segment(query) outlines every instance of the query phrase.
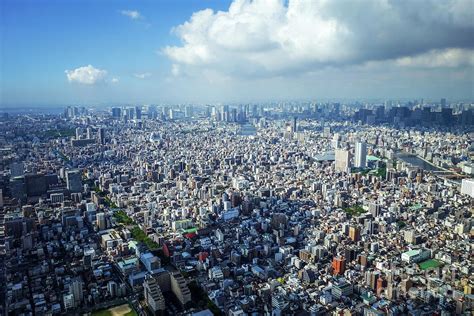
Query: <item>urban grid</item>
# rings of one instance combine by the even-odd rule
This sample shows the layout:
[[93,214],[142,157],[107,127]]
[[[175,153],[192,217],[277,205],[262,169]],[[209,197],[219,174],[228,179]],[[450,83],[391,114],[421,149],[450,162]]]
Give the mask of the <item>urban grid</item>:
[[474,316],[474,0],[0,0],[0,316]]
[[1,179],[0,185],[1,291],[3,304],[0,315],[110,315],[103,312],[116,309],[117,315],[437,315],[470,314],[473,309],[473,278],[474,141],[474,111],[472,105],[445,101],[431,103],[387,101],[380,104],[296,102],[211,106],[128,106],[103,109],[69,106],[60,114],[3,115],[0,122]]

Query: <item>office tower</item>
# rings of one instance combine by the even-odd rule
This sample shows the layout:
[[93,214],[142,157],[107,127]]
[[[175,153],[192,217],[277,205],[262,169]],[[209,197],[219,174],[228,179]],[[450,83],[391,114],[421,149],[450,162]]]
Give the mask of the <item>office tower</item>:
[[149,310],[151,311],[152,315],[158,315],[165,311],[165,301],[160,287],[156,278],[149,275],[145,278],[145,282],[143,283],[144,293],[145,300]]
[[185,117],[187,118],[191,118],[193,115],[193,109],[192,105],[189,105],[185,106]]
[[291,130],[292,133],[296,133],[297,131],[297,117],[293,117],[292,123]]
[[10,166],[10,176],[13,177],[23,176],[24,174],[24,163],[22,162],[12,162]]
[[440,102],[441,103],[441,107],[444,107],[442,108],[446,107],[447,101],[446,103],[446,98],[442,98]]
[[74,110],[72,106],[68,106],[65,111],[65,116],[66,118],[70,118],[74,117]]
[[356,143],[355,152],[355,167],[358,168],[364,168],[366,167],[366,163],[367,149],[366,143],[362,142],[358,142]]
[[83,300],[83,281],[79,278],[81,277],[76,277],[78,278],[73,279],[71,283],[69,285],[69,292],[73,297],[74,307],[76,307],[80,306]]
[[109,281],[107,284],[107,290],[109,294],[111,297],[115,297],[117,295],[118,287],[117,283],[114,281]]
[[464,194],[468,195],[473,198],[474,198],[474,179],[464,179],[462,180],[461,189],[461,193]]
[[75,139],[77,140],[81,139],[82,133],[82,131],[80,127],[77,127],[75,131]]
[[121,108],[115,107],[113,108],[112,109],[112,117],[115,119],[120,119],[121,115]]
[[441,115],[442,123],[445,125],[451,125],[453,122],[453,109],[451,108],[442,108],[441,111]]
[[350,167],[350,152],[347,150],[340,149],[336,149],[335,154],[335,169],[336,171],[347,172]]
[[67,187],[69,191],[74,193],[81,192],[82,190],[82,183],[81,174],[80,170],[75,169],[77,170],[73,170],[67,171],[66,176],[66,181]]
[[360,229],[358,227],[352,226],[349,229],[349,236],[352,241],[356,242],[360,240]]
[[252,117],[254,117],[258,116],[258,109],[257,104],[253,104],[252,107]]
[[174,111],[175,110],[171,109],[169,111],[169,119],[173,120],[175,115],[174,116]]
[[105,230],[107,228],[106,221],[105,213],[101,212],[96,214],[96,224],[100,231],[101,230]]
[[106,143],[105,136],[105,129],[103,128],[99,128],[98,131],[98,140],[99,144],[105,145],[104,144]]
[[222,108],[222,120],[227,122],[228,121],[230,120],[229,106],[228,105],[224,105]]
[[26,198],[26,188],[25,184],[24,177],[15,177],[10,179],[10,191],[12,198],[15,198],[19,200],[25,200]]
[[344,274],[345,270],[345,258],[341,257],[335,257],[332,262],[333,274],[341,275]]
[[48,182],[48,178],[43,174],[27,174],[24,178],[25,187],[27,196],[29,197],[34,196],[40,196],[46,193],[48,189],[49,185]]
[[140,106],[136,106],[135,109],[135,116],[137,120],[138,118],[138,120],[142,119],[142,107]]
[[340,144],[340,139],[341,139],[339,134],[337,133],[335,133],[333,137],[333,139],[331,143],[332,143],[332,147],[335,149],[338,149]]

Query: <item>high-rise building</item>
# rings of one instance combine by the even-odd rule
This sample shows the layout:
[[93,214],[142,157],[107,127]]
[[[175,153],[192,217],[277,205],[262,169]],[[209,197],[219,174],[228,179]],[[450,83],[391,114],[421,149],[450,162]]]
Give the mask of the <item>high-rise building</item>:
[[349,229],[349,236],[352,241],[356,242],[360,240],[360,229],[358,227],[352,226]]
[[98,131],[98,140],[99,144],[105,145],[104,144],[106,143],[105,136],[105,129],[103,128],[99,128]]
[[444,107],[442,108],[446,107],[447,101],[446,103],[446,98],[441,98],[440,104],[441,102],[441,107]]
[[142,118],[142,107],[140,106],[136,106],[135,109],[135,118],[139,120],[143,119]]
[[182,306],[184,306],[188,303],[191,302],[191,293],[184,278],[183,277],[180,272],[170,273],[171,289],[171,290]]
[[362,142],[357,142],[355,148],[355,165],[353,165],[357,168],[365,168],[366,166],[367,148],[366,143]]
[[115,107],[116,108],[112,108],[112,117],[115,119],[120,119],[121,115],[121,108]]
[[474,198],[474,179],[464,179],[462,180],[461,189],[461,193],[464,194],[469,195],[469,196]]
[[164,311],[165,311],[165,301],[160,287],[157,279],[151,276],[147,276],[143,284],[145,300],[149,310],[154,315],[158,315]]
[[350,167],[350,153],[348,150],[340,149],[336,149],[335,154],[335,169],[336,171],[347,172]]
[[79,127],[78,126],[75,130],[75,139],[77,140],[81,139],[82,133],[82,129]]
[[341,257],[334,257],[332,262],[333,274],[337,274],[340,275],[344,274],[345,270],[345,258]]
[[71,283],[69,285],[69,292],[73,297],[73,301],[74,307],[76,307],[80,306],[83,300],[83,281],[78,277],[74,279],[73,279]]
[[10,176],[13,177],[23,176],[24,174],[24,163],[22,162],[12,162],[10,166]]
[[297,131],[297,117],[293,117],[291,131],[292,133],[296,133]]
[[87,139],[91,139],[92,137],[92,128],[88,127],[86,130],[86,137]]
[[96,214],[96,224],[99,230],[105,230],[107,228],[106,221],[105,213],[101,212]]
[[331,144],[332,142],[332,147],[337,150],[338,149],[339,149],[341,137],[339,137],[341,136],[337,133],[334,134]]
[[185,106],[185,117],[187,118],[191,118],[193,115],[193,109],[192,105],[189,105]]
[[77,170],[73,170],[67,171],[66,176],[66,181],[67,187],[69,191],[74,193],[83,191],[82,190],[82,183],[81,174],[80,170],[75,169]]

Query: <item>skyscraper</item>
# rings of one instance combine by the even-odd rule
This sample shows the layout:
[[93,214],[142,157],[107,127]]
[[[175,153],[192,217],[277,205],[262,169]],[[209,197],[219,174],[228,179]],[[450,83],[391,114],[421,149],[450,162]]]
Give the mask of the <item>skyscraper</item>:
[[82,129],[79,127],[77,127],[75,131],[75,136],[76,134],[75,138],[76,140],[81,139],[82,133]]
[[344,274],[345,270],[345,265],[346,261],[345,258],[341,257],[334,257],[332,262],[333,274],[337,275],[341,275]]
[[82,185],[81,174],[80,170],[75,169],[77,170],[73,170],[67,171],[66,176],[66,182],[68,190],[73,193],[80,192],[82,191]]
[[151,276],[147,276],[143,285],[146,303],[150,311],[155,315],[159,314],[159,313],[164,311],[166,307],[164,298],[160,287],[157,279]]
[[99,230],[103,230],[107,228],[106,221],[105,213],[101,212],[96,214],[96,224],[99,229]]
[[121,108],[115,107],[116,108],[112,108],[112,117],[115,119],[119,119],[121,116]]
[[298,132],[297,131],[297,117],[293,117],[291,131],[294,133]]
[[23,176],[24,174],[24,163],[22,162],[12,162],[10,165],[10,171],[11,177]]
[[78,278],[73,279],[71,283],[69,285],[69,292],[73,297],[74,307],[76,307],[80,306],[82,302],[84,297],[83,294],[83,282],[80,277],[76,277]]
[[348,150],[340,149],[336,149],[335,154],[335,169],[336,171],[347,172],[350,166],[350,153]]
[[357,168],[364,168],[366,167],[366,163],[367,149],[366,143],[362,142],[357,142],[355,148],[355,165],[353,165]]
[[99,128],[98,131],[98,138],[99,144],[105,144],[105,129],[103,128]]
[[142,107],[140,106],[136,106],[135,109],[135,118],[138,119],[142,119]]

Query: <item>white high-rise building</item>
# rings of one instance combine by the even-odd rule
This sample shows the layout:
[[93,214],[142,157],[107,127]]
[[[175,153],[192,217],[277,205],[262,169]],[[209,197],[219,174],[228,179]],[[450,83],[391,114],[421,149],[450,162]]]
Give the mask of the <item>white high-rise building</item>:
[[157,279],[151,276],[147,276],[143,284],[145,300],[148,307],[153,314],[158,314],[164,311],[166,307],[165,304],[165,300],[162,293],[159,283]]
[[340,140],[341,140],[340,136],[337,132],[336,134],[334,134],[333,138],[331,144],[332,142],[332,147],[335,149],[339,149],[340,144]]
[[340,149],[336,149],[335,154],[335,170],[338,171],[344,172],[348,172],[348,171],[350,167],[350,152],[347,150]]
[[359,168],[364,168],[366,167],[367,149],[366,143],[362,142],[357,142],[355,148],[355,162],[354,167]]
[[474,179],[464,179],[462,180],[461,189],[461,193],[464,194],[469,195],[469,196],[474,198]]
[[101,212],[96,214],[96,224],[99,230],[105,230],[107,227],[105,213]]

